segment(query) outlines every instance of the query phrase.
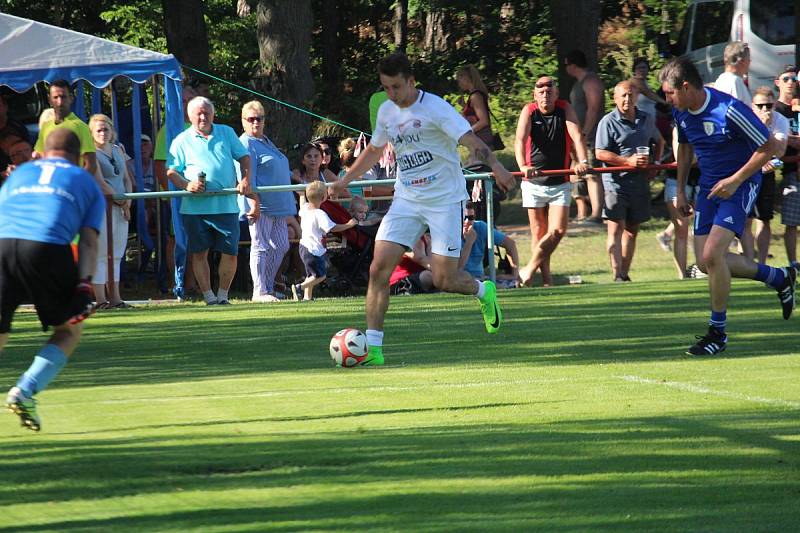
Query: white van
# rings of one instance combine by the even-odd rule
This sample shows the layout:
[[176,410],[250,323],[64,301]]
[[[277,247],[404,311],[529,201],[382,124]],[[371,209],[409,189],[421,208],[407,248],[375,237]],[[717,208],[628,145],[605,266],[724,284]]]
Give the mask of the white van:
[[743,41],[749,44],[751,59],[748,84],[751,91],[762,85],[772,86],[775,78],[785,65],[795,65],[795,35],[794,2],[787,0],[693,0],[688,7],[679,39],[672,49],[673,55],[686,55],[692,58],[705,82],[713,82],[724,69],[723,50],[729,41]]

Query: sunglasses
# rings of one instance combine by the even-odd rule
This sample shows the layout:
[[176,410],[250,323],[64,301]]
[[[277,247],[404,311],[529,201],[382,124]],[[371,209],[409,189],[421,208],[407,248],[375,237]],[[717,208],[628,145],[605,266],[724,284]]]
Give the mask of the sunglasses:
[[473,221],[475,220],[475,216],[473,215],[465,215],[464,218],[465,221]]
[[251,117],[247,117],[243,119],[250,123],[263,122],[265,118],[264,116],[253,116]]
[[771,103],[754,103],[755,106],[760,109],[764,109],[771,110],[775,104]]
[[536,83],[535,86],[537,89],[546,88],[552,88],[554,85],[552,81],[548,81],[550,82],[544,82]]
[[793,76],[784,76],[780,78],[782,82],[786,83],[792,81],[797,81],[797,77]]

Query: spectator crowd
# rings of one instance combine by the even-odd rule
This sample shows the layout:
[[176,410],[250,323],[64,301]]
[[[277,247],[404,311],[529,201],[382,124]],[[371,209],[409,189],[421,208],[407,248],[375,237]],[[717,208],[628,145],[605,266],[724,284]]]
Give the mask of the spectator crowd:
[[[135,205],[129,200],[113,200],[106,216],[111,217],[111,236],[104,221],[92,286],[99,309],[130,308],[120,293],[129,238],[129,231],[145,232],[158,243],[158,287],[165,292],[170,288],[180,301],[195,295],[210,305],[227,305],[237,271],[255,302],[277,302],[284,299],[312,300],[317,286],[327,281],[333,290],[330,267],[351,284],[365,281],[372,238],[392,198],[392,187],[352,186],[332,198],[326,187],[341,179],[367,145],[366,138],[318,139],[301,145],[295,163],[264,133],[269,119],[260,101],[248,101],[241,109],[241,136],[229,126],[217,122],[207,83],[197,79],[182,88],[185,130],[168,144],[165,127],[154,131],[149,121],[140,138],[144,191],[183,190],[193,193],[174,201],[145,201],[145,227],[135,229]],[[561,96],[555,73],[542,73],[531,89],[533,99],[520,110],[512,149],[521,174],[521,205],[527,212],[531,244],[530,260],[522,265],[515,239],[486,223],[486,181],[467,181],[469,200],[464,206],[460,268],[478,279],[485,279],[487,262],[496,260],[486,249],[490,233],[504,264],[500,282],[507,287],[532,286],[537,273],[544,287],[555,283],[550,261],[570,226],[605,228],[611,281],[631,282],[639,227],[650,218],[652,184],[658,175],[664,178],[663,198],[670,222],[656,237],[661,247],[672,253],[678,278],[704,276],[690,261],[691,212],[675,206],[679,194],[693,202],[700,172],[694,167],[682,195],[673,170],[659,173],[647,165],[673,162],[677,149],[677,133],[663,90],[648,86],[649,60],[635,57],[631,77],[614,84],[612,109],[606,113],[606,87],[577,49],[562,59],[567,75],[575,80],[567,99]],[[800,223],[800,198],[796,161],[780,161],[800,151],[798,69],[789,65],[776,73],[773,86],[748,87],[750,53],[746,42],[731,42],[724,51],[724,72],[710,85],[744,102],[767,128],[779,149],[762,169],[763,183],[738,244],[741,255],[767,264],[776,208],[779,203],[788,260],[797,265],[797,228]],[[49,109],[42,115],[37,139],[12,117],[5,99],[0,94],[0,180],[25,162],[42,156],[47,134],[62,126],[74,132],[80,141],[80,165],[92,174],[106,196],[135,191],[132,136],[122,112],[117,125],[105,114],[93,114],[86,124],[71,111],[75,98],[67,81],[54,81],[49,88]],[[493,127],[489,92],[476,67],[469,65],[456,72],[463,114],[477,136],[493,151],[505,148]],[[425,234],[403,257],[390,278],[393,295],[432,292],[430,235]],[[398,164],[388,149],[379,163],[362,176],[364,180],[395,178]],[[140,275],[149,269],[156,245],[141,250]],[[262,192],[255,187],[305,185],[305,190]],[[373,118],[386,95],[380,90],[369,101]],[[203,195],[234,187],[238,195]],[[480,155],[470,150],[465,165],[476,163]],[[597,172],[600,167],[621,167],[627,171]]]

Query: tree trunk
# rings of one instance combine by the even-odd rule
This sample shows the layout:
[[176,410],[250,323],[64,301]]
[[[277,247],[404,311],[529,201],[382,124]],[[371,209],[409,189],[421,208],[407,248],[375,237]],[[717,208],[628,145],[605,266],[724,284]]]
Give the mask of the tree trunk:
[[432,9],[425,13],[425,20],[423,44],[423,49],[427,55],[432,56],[434,53],[441,52],[449,53],[452,49],[452,38],[451,17],[449,11],[442,9]]
[[326,88],[326,100],[331,101],[336,101],[340,86],[339,81],[340,65],[339,42],[339,11],[340,7],[334,2],[330,1],[326,1],[322,3],[321,13],[322,17],[322,32],[321,36],[322,46],[320,53],[322,57],[322,64],[323,78]]
[[597,70],[597,54],[598,32],[602,3],[595,0],[550,0],[550,8],[556,40],[559,65],[559,75],[561,94],[566,99],[575,80],[566,74],[563,59],[568,52],[574,49],[582,50],[587,58],[589,70]]
[[[279,0],[258,0],[256,7],[257,31],[260,54],[260,74],[258,78],[259,90],[272,97],[302,108],[309,108],[314,92],[314,85],[309,62],[313,18],[310,0],[295,0],[290,3]],[[295,143],[310,139],[311,120],[309,115],[276,103],[264,102],[267,113],[266,133],[279,146],[285,148]]]
[[394,42],[396,51],[406,53],[408,34],[408,0],[398,0],[395,5],[394,18]]
[[177,58],[180,63],[202,70],[207,70],[209,62],[209,42],[206,24],[204,18],[204,0],[162,0],[162,6],[164,13],[164,24],[168,50]]

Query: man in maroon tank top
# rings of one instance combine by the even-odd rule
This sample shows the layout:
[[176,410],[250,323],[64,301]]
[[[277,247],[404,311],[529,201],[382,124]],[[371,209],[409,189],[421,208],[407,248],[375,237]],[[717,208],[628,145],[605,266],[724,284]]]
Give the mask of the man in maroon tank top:
[[580,162],[574,168],[574,174],[584,175],[588,170],[586,149],[577,116],[569,103],[558,98],[558,90],[552,78],[544,75],[536,81],[534,92],[534,101],[523,108],[519,118],[515,140],[515,155],[519,167],[524,174],[521,186],[524,208],[528,208],[528,215],[531,231],[531,248],[532,256],[528,264],[519,271],[522,283],[530,285],[536,270],[540,270],[544,286],[552,284],[549,259],[566,232],[570,205],[570,184],[568,175],[542,176],[541,171],[569,168],[573,145]]

